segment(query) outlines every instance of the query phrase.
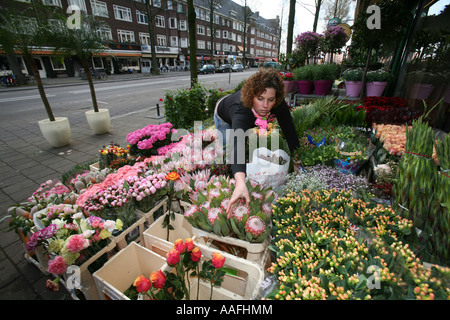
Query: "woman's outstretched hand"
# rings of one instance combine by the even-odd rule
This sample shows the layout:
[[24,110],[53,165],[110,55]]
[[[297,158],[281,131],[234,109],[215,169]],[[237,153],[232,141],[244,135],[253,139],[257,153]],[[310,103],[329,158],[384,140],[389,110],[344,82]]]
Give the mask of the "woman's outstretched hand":
[[232,217],[233,212],[233,208],[234,206],[239,200],[244,199],[246,204],[249,205],[250,203],[250,198],[248,190],[245,181],[245,173],[241,172],[237,172],[235,175],[235,180],[236,182],[235,189],[230,200],[226,213],[227,213],[227,217],[228,219]]

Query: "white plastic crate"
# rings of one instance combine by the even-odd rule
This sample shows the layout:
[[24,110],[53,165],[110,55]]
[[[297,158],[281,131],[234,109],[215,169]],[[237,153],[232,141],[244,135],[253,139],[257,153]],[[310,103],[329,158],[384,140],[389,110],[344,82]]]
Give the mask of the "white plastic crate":
[[[229,274],[225,274],[221,287],[214,287],[212,299],[215,300],[246,300],[261,299],[260,289],[264,278],[264,272],[259,264],[222,252],[221,253],[225,258],[224,267],[235,271],[235,275]],[[198,283],[200,283],[199,296],[199,300],[210,300],[210,283],[204,280],[197,281],[197,278],[191,278],[191,300],[195,300],[197,297],[197,289]],[[198,246],[202,253],[201,264],[204,261],[211,260],[213,253],[219,251],[196,242],[195,244]]]
[[165,265],[166,259],[146,248],[132,241],[126,248],[122,250],[113,257],[100,269],[93,274],[93,276],[100,300],[129,300],[129,298],[123,294],[133,283],[139,275],[149,276],[151,272],[160,270]]
[[[245,257],[246,260],[257,263],[261,266],[264,267],[269,256],[269,249],[268,251],[269,240],[267,239],[262,243],[252,243],[237,238],[220,236],[215,234],[198,228],[192,227],[193,234],[198,242],[208,246],[213,246],[213,241],[216,241],[225,245],[226,246],[234,246],[245,249],[246,254]],[[219,246],[216,248],[220,250]]]
[[175,220],[171,220],[171,224],[174,228],[174,230],[169,230],[169,236],[167,239],[167,228],[162,227],[164,221],[165,215],[162,216],[155,221],[144,233],[144,239],[145,247],[159,254],[164,257],[166,257],[167,252],[173,249],[174,242],[178,239],[182,239],[183,241],[187,238],[193,238],[192,227],[190,223],[185,219],[183,215],[175,213]]

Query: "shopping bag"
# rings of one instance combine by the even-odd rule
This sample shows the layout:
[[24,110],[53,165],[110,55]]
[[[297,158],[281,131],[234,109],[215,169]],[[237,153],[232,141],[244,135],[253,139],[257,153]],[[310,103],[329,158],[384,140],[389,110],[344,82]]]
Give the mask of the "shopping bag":
[[279,149],[275,151],[262,147],[261,147],[254,150],[252,160],[246,167],[246,171],[248,179],[256,182],[266,187],[270,187],[275,188],[285,183],[289,168],[290,158],[288,154],[283,150]]

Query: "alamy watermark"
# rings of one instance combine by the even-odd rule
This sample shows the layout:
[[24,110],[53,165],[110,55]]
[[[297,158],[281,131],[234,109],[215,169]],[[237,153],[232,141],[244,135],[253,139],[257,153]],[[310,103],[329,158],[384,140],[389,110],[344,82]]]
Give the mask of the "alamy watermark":
[[368,18],[366,22],[366,25],[368,29],[381,29],[381,10],[379,6],[375,5],[371,5],[367,7],[366,13],[371,14]]
[[75,29],[80,29],[81,27],[81,9],[76,5],[71,5],[67,8],[66,13],[70,15],[67,19],[66,24],[68,29],[72,30]]

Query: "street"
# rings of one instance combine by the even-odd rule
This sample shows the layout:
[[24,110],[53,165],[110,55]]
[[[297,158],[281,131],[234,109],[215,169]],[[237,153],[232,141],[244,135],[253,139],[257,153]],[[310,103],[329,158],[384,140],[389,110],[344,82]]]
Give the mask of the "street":
[[[112,119],[122,115],[127,112],[134,112],[153,107],[164,97],[166,90],[174,90],[190,87],[190,74],[186,72],[176,76],[164,77],[144,77],[134,80],[108,82],[110,81],[95,81],[94,85],[99,108],[108,108]],[[55,117],[68,117],[70,122],[76,123],[85,120],[84,112],[92,108],[91,94],[86,80],[84,84],[72,84],[68,86],[48,86],[44,88]],[[24,90],[10,90],[6,91],[0,90],[0,108],[1,116],[0,125],[13,121],[24,121],[31,122],[41,120],[47,117],[41,98],[37,89],[31,89]],[[250,71],[227,74],[219,74],[199,75],[199,82],[203,84],[208,88],[221,88],[225,90],[232,88],[257,70],[248,70]],[[56,84],[58,79],[54,79]]]

